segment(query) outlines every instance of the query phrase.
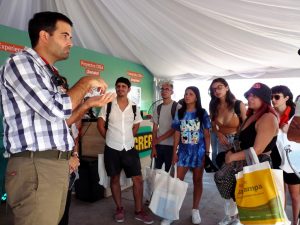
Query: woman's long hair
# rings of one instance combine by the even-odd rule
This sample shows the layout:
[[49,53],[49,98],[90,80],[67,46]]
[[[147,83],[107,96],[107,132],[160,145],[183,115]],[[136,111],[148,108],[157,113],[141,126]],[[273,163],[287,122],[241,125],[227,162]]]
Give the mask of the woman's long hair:
[[[193,91],[196,97],[196,114],[199,120],[202,121],[203,116],[204,112],[204,108],[203,110],[201,103],[200,92],[198,88],[194,86],[190,86],[185,89],[185,93],[188,89],[189,90]],[[178,111],[178,116],[179,120],[183,119],[185,113],[187,109],[187,106],[185,101],[182,101],[182,106]]]
[[218,116],[218,106],[220,103],[220,99],[215,96],[214,94],[214,90],[212,89],[212,85],[215,83],[221,83],[226,87],[228,87],[228,91],[226,93],[225,102],[227,103],[229,111],[230,110],[234,108],[234,103],[236,99],[234,95],[230,90],[229,86],[226,80],[222,78],[217,78],[213,80],[209,88],[209,92],[211,97],[211,100],[209,104],[209,110],[212,121]]

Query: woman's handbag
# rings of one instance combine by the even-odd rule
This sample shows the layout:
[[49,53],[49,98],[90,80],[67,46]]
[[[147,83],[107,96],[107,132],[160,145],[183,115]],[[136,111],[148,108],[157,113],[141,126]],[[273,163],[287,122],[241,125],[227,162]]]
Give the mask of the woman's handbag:
[[245,166],[237,175],[237,181],[235,193],[237,206],[241,223],[245,225],[259,224],[262,225],[281,225],[290,224],[285,214],[283,200],[283,180],[282,171],[271,169],[269,162],[264,162],[260,163],[256,154],[253,148],[245,151],[248,164],[252,164],[254,165]]
[[225,158],[226,152],[222,152],[217,155],[216,159],[217,165],[218,165],[220,169],[214,174],[214,180],[217,188],[222,198],[226,199],[235,198],[234,193],[236,184],[236,180],[235,175],[237,172],[241,171],[245,162],[243,161],[238,161],[232,162],[228,164],[225,164]]
[[207,155],[205,155],[205,161],[204,168],[207,174],[208,173],[212,173],[217,171],[218,169],[211,160],[209,156]]
[[218,190],[222,198],[227,199],[233,198],[235,189],[236,181],[235,175],[237,171],[234,163],[226,164],[224,163],[221,167],[214,175],[214,180],[216,184]]
[[177,168],[175,168],[174,178],[170,176],[171,167],[168,173],[162,170],[157,171],[155,177],[154,190],[149,207],[153,213],[165,219],[172,220],[179,220],[179,211],[181,207],[187,191],[188,183],[184,182],[177,178]]

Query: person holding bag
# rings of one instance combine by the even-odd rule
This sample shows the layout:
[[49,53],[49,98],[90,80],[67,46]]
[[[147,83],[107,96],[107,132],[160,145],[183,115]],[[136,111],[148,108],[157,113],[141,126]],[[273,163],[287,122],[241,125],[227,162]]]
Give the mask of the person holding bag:
[[[217,136],[217,142],[216,151],[213,150],[212,156],[213,162],[217,162],[220,157],[216,157],[219,152],[219,156],[223,157],[222,164],[224,161],[224,153],[230,149],[234,148],[234,142],[238,137],[238,132],[242,123],[246,118],[246,110],[245,105],[241,101],[237,100],[231,91],[228,84],[226,80],[222,78],[217,78],[212,81],[210,86],[209,91],[211,98],[209,106],[209,110],[212,123],[212,130]],[[217,224],[222,225],[227,225],[236,222],[236,218],[237,210],[236,205],[232,198],[224,199],[225,203],[225,217]],[[222,181],[224,181],[223,176],[221,177]],[[222,165],[217,165],[220,167]]]
[[[289,127],[289,120],[294,116],[295,112],[295,104],[293,101],[293,95],[290,90],[287,86],[279,85],[280,86],[275,86],[271,88],[272,94],[272,99],[271,97],[272,104],[275,110],[278,114],[280,119],[279,126],[280,130],[286,134]],[[274,148],[274,149],[271,154],[272,161],[273,165],[273,168],[278,169],[279,169],[281,162],[281,156],[279,153],[277,148]]]
[[[293,225],[297,225],[300,206],[300,180],[298,176],[293,172],[289,165],[288,161],[286,157],[285,146],[292,144],[286,139],[287,132],[289,128],[289,120],[294,116],[295,112],[295,104],[293,101],[293,95],[288,87],[282,85],[271,87],[272,95],[272,104],[274,108],[280,117],[280,122],[279,124],[280,132],[278,135],[277,146],[274,150],[271,155],[274,168],[278,168],[283,169],[283,175],[284,181],[287,185],[288,190],[291,197],[292,202],[293,220]],[[274,165],[274,161],[278,162],[276,167]]]
[[[248,102],[247,119],[243,124],[239,135],[240,149],[243,150],[253,147],[260,161],[260,162],[267,161],[271,162],[270,154],[272,150],[276,145],[277,134],[279,129],[278,124],[278,119],[277,114],[271,105],[271,92],[270,88],[266,85],[262,83],[256,83],[243,95],[247,98]],[[246,156],[244,151],[234,152],[228,151],[225,156],[225,163],[229,164],[233,162],[240,162],[246,166],[247,164],[245,160]],[[240,166],[240,170],[243,168]],[[237,169],[236,173],[239,172]]]
[[[199,205],[202,193],[202,184],[204,160],[205,154],[209,154],[210,146],[210,130],[211,126],[210,119],[205,109],[202,108],[199,89],[195,86],[191,86],[186,88],[183,102],[181,107],[175,116],[172,126],[175,130],[174,138],[173,159],[172,163],[175,164],[177,161],[177,176],[180,180],[184,180],[184,178],[189,169],[191,169],[193,173],[193,179],[194,191],[193,196],[192,219],[193,224],[201,224],[201,219],[199,211]],[[164,225],[172,223],[170,221],[164,221],[160,224]]]

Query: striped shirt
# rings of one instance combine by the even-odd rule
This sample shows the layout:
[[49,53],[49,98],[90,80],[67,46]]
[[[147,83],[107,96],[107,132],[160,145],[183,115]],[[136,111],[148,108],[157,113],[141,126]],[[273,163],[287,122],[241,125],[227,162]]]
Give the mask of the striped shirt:
[[10,153],[16,153],[27,150],[34,151],[42,151],[52,149],[57,149],[63,151],[73,150],[74,142],[66,122],[66,119],[70,117],[72,112],[72,105],[70,97],[58,89],[53,82],[52,76],[55,76],[51,69],[33,49],[25,48],[24,51],[11,55],[6,62],[0,69],[1,108],[3,116],[4,140],[4,147]]

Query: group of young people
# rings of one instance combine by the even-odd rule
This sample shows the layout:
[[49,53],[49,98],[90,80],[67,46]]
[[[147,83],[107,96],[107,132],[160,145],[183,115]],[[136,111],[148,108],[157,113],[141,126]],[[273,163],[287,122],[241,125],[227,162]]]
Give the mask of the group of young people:
[[[106,140],[104,160],[106,170],[111,179],[112,194],[116,207],[114,218],[116,222],[123,222],[125,218],[125,211],[121,202],[120,173],[123,168],[126,176],[132,178],[135,209],[135,219],[147,224],[153,223],[152,219],[143,209],[143,181],[139,156],[134,147],[134,137],[142,120],[139,109],[127,97],[131,87],[130,81],[124,77],[117,78],[115,85],[116,93],[106,93],[107,83],[98,76],[84,76],[73,87],[68,88],[54,65],[58,61],[67,59],[72,45],[72,21],[60,12],[41,12],[35,14],[29,22],[28,30],[32,46],[10,56],[0,71],[0,86],[4,127],[4,147],[10,155],[6,173],[6,188],[8,195],[8,202],[14,213],[14,225],[57,225],[61,220],[65,209],[69,183],[69,175],[79,167],[78,155],[72,152],[74,148],[74,140],[70,131],[72,124],[78,122],[91,107],[102,107],[98,121],[99,132]],[[294,111],[294,104],[288,105],[293,96],[284,89],[276,88],[272,89],[261,83],[255,84],[244,94],[248,101],[248,109],[233,96],[227,83],[223,78],[214,79],[210,86],[211,101],[208,113],[202,106],[199,88],[193,86],[187,87],[181,104],[175,104],[171,97],[173,90],[172,84],[167,82],[162,84],[161,93],[164,102],[154,110],[153,121],[153,140],[151,156],[155,158],[157,169],[165,163],[165,169],[169,170],[172,164],[177,164],[177,175],[182,181],[189,170],[193,173],[194,194],[191,214],[193,224],[201,224],[199,206],[203,188],[202,181],[205,154],[210,155],[211,130],[216,135],[219,150],[226,153],[220,163],[246,160],[243,151],[232,151],[236,146],[234,140],[238,137],[240,149],[254,148],[261,161],[271,161],[271,153],[276,147],[276,137],[279,129],[286,133],[288,121]],[[292,196],[294,217],[299,210],[299,182],[288,174],[285,178]],[[226,204],[226,217],[219,224],[239,224],[236,208],[233,200]],[[93,88],[101,89],[102,95],[91,97],[87,100],[83,101],[85,95]],[[172,221],[162,219],[161,225],[171,224]]]
[[[193,224],[201,224],[199,205],[203,188],[202,181],[205,154],[211,155],[210,144],[212,142],[212,160],[219,168],[225,163],[240,162],[246,166],[244,150],[253,147],[260,161],[269,161],[273,168],[284,168],[281,162],[281,156],[278,152],[278,147],[277,135],[279,131],[287,133],[290,119],[295,115],[295,104],[293,100],[293,95],[288,87],[281,85],[270,88],[262,83],[256,83],[243,95],[247,100],[247,106],[241,101],[235,98],[226,80],[221,77],[213,80],[209,88],[211,99],[209,106],[209,114],[202,108],[199,88],[192,86],[186,88],[184,97],[181,101],[174,119],[171,118],[171,111],[173,87],[171,83],[162,83],[161,94],[163,101],[161,108],[160,117],[164,118],[162,123],[157,118],[157,110],[155,109],[153,114],[153,136],[152,157],[156,157],[156,168],[160,168],[164,161],[167,171],[171,164],[177,164],[178,178],[182,180],[189,169],[193,172],[193,189],[192,220]],[[300,205],[300,180],[292,171],[284,172],[284,181],[287,185],[292,201],[292,209],[293,213],[292,224],[297,225]],[[225,216],[218,225],[241,225],[236,204],[233,199],[224,199]],[[163,219],[161,225],[170,225],[173,221]],[[167,137],[169,145],[165,143]]]

